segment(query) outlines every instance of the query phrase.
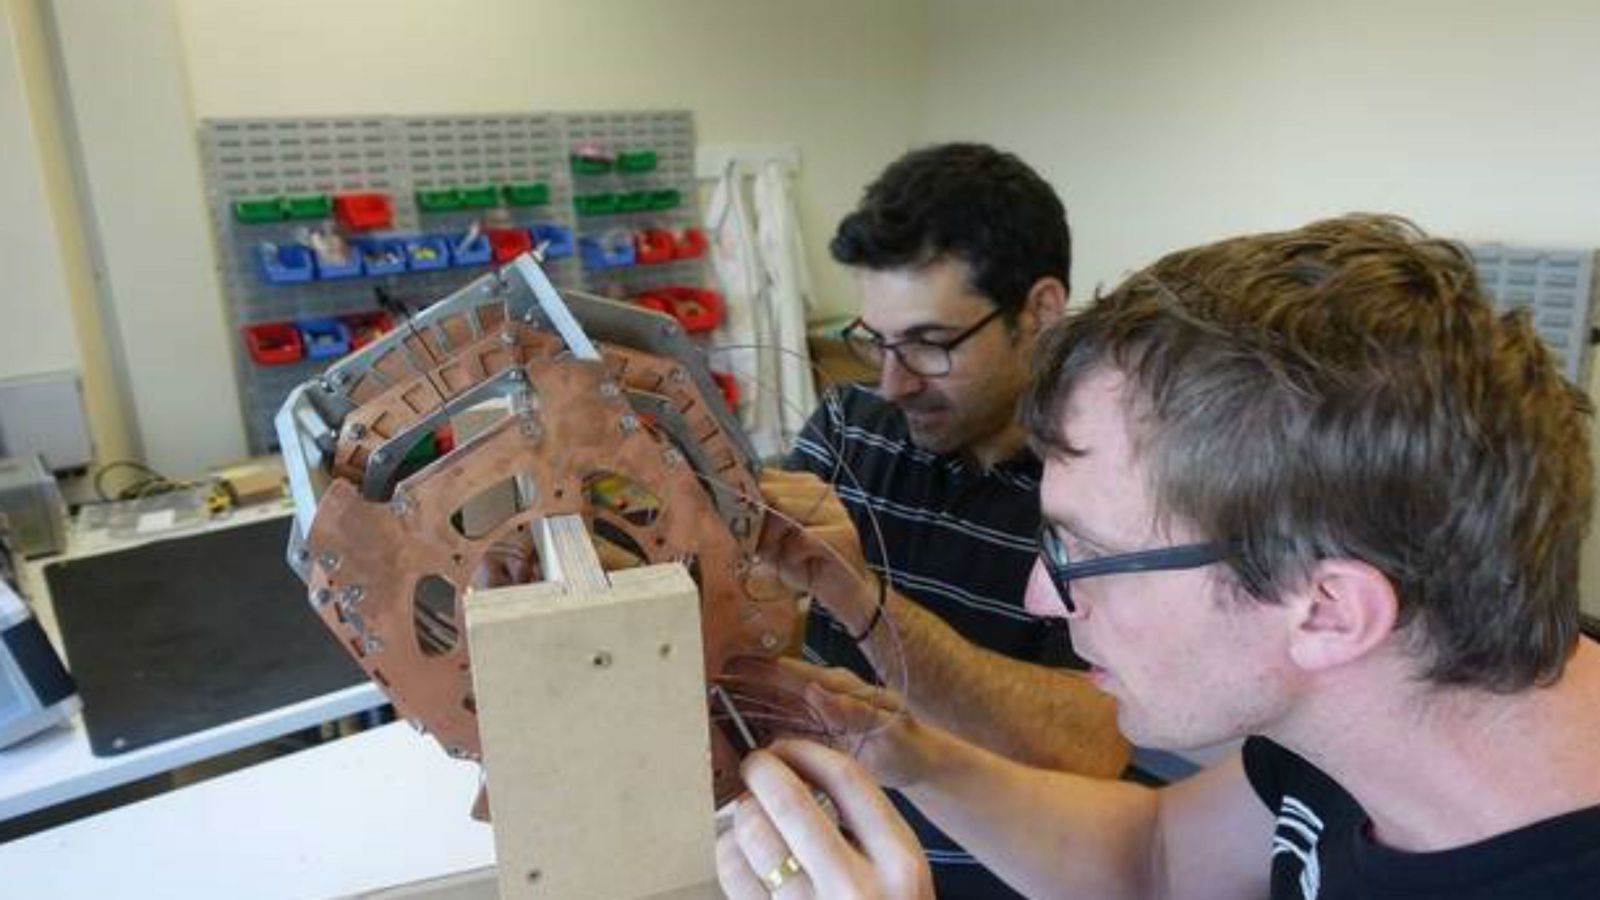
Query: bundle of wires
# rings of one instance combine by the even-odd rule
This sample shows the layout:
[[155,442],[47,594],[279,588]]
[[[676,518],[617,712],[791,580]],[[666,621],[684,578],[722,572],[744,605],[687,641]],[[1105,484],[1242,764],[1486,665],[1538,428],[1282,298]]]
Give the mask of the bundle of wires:
[[[157,495],[207,486],[207,482],[174,480],[142,462],[123,459],[108,463],[98,468],[93,479],[93,487],[98,498],[105,502],[134,500]],[[232,499],[223,483],[212,480],[209,484],[211,490],[206,499],[207,510],[213,514],[219,513],[232,505]],[[124,471],[122,478],[126,483],[113,493],[108,491],[108,476]]]

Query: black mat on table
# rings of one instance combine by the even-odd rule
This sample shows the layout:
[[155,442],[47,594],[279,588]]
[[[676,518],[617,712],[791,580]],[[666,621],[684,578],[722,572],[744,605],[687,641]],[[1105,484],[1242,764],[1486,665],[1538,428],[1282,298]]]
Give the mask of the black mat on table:
[[126,550],[48,565],[44,570],[71,672],[77,682],[93,753],[102,756],[133,750],[359,683],[366,677],[307,603],[305,588],[284,562],[290,519],[278,519],[157,542]]

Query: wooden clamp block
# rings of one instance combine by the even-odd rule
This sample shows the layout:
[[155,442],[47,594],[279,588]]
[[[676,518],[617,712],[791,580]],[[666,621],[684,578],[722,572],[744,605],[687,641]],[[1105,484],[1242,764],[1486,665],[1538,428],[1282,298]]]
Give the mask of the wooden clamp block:
[[[493,821],[501,897],[577,900],[720,897],[715,885],[711,764],[698,588],[681,565],[669,564],[602,573],[588,541],[546,540],[545,552],[560,555],[564,580],[475,592],[465,604],[474,688]],[[573,525],[551,520],[560,539]]]

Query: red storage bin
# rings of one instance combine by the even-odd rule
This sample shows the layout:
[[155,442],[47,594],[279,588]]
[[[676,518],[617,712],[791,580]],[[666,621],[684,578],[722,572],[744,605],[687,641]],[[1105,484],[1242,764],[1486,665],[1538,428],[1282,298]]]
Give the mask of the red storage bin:
[[248,352],[253,361],[261,365],[281,365],[300,361],[304,356],[304,346],[299,329],[292,323],[276,322],[247,326],[243,329]]
[[673,315],[673,307],[671,302],[665,297],[652,293],[646,293],[631,298],[632,302],[639,306],[669,315]]
[[681,286],[659,288],[631,298],[635,304],[670,314],[677,319],[687,332],[696,333],[712,330],[722,322],[724,309],[723,300],[715,290]]
[[633,235],[636,264],[650,264],[670,261],[676,257],[676,244],[673,234],[665,229],[652,228],[636,231]]
[[658,290],[672,305],[674,315],[688,332],[695,333],[713,330],[721,323],[723,316],[723,303],[720,294],[713,290],[689,287],[671,287]]
[[708,247],[708,240],[704,231],[697,227],[689,227],[680,232],[676,237],[674,243],[674,258],[681,259],[697,258],[703,255]]
[[357,350],[371,343],[379,337],[393,328],[393,320],[387,312],[380,311],[347,315],[342,318],[350,333],[350,351]]
[[491,245],[493,260],[497,263],[506,263],[524,253],[531,251],[533,246],[532,237],[528,231],[523,229],[492,228],[483,230]]
[[366,231],[390,228],[393,221],[392,205],[388,196],[381,193],[356,193],[338,195],[333,198],[335,216],[341,225],[352,231]]

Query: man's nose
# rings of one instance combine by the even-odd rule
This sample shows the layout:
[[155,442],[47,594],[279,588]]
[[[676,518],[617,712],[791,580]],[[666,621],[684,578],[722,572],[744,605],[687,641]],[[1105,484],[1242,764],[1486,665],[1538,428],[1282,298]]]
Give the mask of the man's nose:
[[901,398],[914,395],[922,390],[926,382],[925,378],[912,372],[904,366],[896,353],[890,352],[884,355],[879,378],[879,392],[884,399],[892,402]]

